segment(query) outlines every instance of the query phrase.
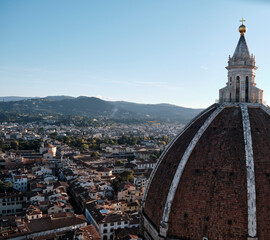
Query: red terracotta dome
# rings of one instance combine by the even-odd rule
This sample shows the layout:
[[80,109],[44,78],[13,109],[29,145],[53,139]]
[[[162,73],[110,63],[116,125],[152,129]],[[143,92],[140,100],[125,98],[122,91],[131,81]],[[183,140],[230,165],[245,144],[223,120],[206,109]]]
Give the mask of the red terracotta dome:
[[[270,239],[270,112],[269,108],[262,103],[262,90],[255,87],[254,80],[250,74],[255,76],[254,72],[257,68],[251,55],[249,60],[241,63],[241,57],[232,57],[229,66],[235,66],[229,69],[227,88],[222,89],[220,103],[212,105],[193,120],[169,145],[160,158],[150,177],[142,204],[142,218],[141,231],[145,239],[162,239],[209,240],[216,239],[225,240]],[[238,44],[246,44],[243,34]],[[242,55],[241,49],[249,49],[242,46],[237,54]],[[239,68],[239,74],[235,74],[237,68]],[[237,90],[239,86],[243,88]]]

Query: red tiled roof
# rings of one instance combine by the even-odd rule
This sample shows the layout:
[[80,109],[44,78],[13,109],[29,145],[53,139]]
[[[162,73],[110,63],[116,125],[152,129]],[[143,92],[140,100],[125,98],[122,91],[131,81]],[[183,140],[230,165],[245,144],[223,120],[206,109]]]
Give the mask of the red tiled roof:
[[83,239],[86,240],[101,240],[100,236],[96,230],[93,225],[89,225],[81,228],[80,229],[83,233]]
[[34,233],[39,232],[56,229],[62,228],[75,225],[82,224],[87,222],[84,216],[80,215],[77,216],[72,213],[59,213],[49,216],[38,219],[35,219],[25,223],[26,226],[30,233]]

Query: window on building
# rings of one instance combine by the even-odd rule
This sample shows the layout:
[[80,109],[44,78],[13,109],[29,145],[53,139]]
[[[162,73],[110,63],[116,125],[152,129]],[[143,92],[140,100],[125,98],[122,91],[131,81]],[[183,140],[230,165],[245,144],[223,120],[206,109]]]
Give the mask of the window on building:
[[240,78],[241,77],[237,76],[236,81],[236,102],[239,102],[239,98],[240,86]]
[[104,229],[103,233],[107,233],[107,229]]
[[252,102],[255,103],[255,93],[253,93],[252,96]]
[[248,76],[246,76],[245,91],[245,102],[248,102],[249,100],[249,80]]

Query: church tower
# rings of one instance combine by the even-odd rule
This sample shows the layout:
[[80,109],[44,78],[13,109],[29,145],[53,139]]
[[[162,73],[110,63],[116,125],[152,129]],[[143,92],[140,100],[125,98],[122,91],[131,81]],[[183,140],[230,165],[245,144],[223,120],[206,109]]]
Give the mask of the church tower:
[[232,57],[229,56],[228,66],[226,68],[228,71],[228,79],[227,86],[219,90],[219,99],[220,103],[229,102],[236,103],[240,102],[255,103],[262,103],[263,94],[263,90],[256,87],[255,78],[255,70],[257,70],[255,63],[255,56],[251,55],[248,48],[244,35],[246,31],[246,26],[242,23],[246,20],[241,19],[242,25],[238,28],[241,35],[238,43],[234,53]]

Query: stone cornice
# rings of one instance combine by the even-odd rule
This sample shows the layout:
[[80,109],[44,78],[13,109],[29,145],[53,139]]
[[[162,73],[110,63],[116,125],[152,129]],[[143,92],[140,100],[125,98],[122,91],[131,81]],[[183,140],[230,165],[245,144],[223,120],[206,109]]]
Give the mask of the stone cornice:
[[228,69],[226,70],[235,69],[244,68],[257,70],[259,68],[257,66],[247,65],[231,65],[224,68]]

